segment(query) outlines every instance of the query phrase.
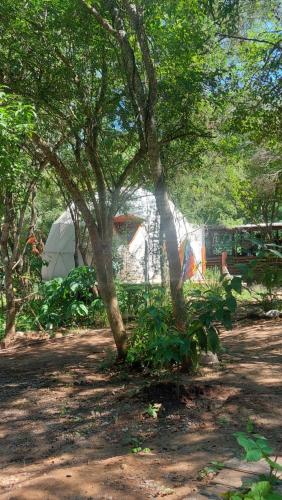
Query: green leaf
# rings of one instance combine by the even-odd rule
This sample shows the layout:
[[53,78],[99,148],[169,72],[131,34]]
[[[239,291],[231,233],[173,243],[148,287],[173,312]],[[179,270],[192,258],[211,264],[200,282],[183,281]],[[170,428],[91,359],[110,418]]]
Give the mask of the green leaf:
[[140,447],[136,447],[131,449],[131,453],[136,454],[142,451],[142,448]]
[[268,455],[273,453],[273,449],[270,446],[266,438],[257,434],[254,434],[256,444],[264,453]]
[[211,464],[216,468],[219,470],[224,468],[225,466],[226,465],[222,462],[216,461],[211,461]]
[[196,332],[196,336],[199,343],[200,347],[201,350],[206,351],[208,350],[208,341],[207,336],[203,328],[201,326]]
[[245,458],[246,461],[249,462],[256,462],[262,459],[263,457],[263,453],[258,448],[254,448],[246,451]]
[[73,292],[77,291],[77,290],[79,287],[80,286],[79,283],[75,282],[73,283],[71,283],[70,286],[70,290]]
[[242,279],[240,277],[234,276],[236,277],[233,277],[230,283],[232,289],[241,294],[242,290]]
[[232,295],[228,295],[226,299],[226,304],[228,308],[231,312],[235,312],[237,307],[237,302],[234,296]]
[[272,469],[277,470],[277,471],[282,472],[282,465],[281,465],[277,462],[272,460],[268,457],[267,456],[266,460]]
[[220,345],[218,333],[214,327],[210,327],[208,331],[207,337],[208,343],[208,350],[212,351],[214,353],[218,352],[219,346]]
[[79,316],[86,316],[88,313],[88,309],[86,305],[84,303],[80,302],[80,304],[79,302],[76,308],[76,311]]
[[282,500],[282,495],[280,493],[276,492],[272,492],[268,494],[264,497],[264,500]]
[[282,258],[282,253],[274,249],[269,249],[269,253],[270,252],[276,256],[280,258]]
[[264,498],[265,496],[266,495],[271,492],[272,488],[272,487],[269,481],[260,481],[251,485],[251,492],[255,494],[259,498]]
[[243,447],[246,453],[245,458],[248,461],[255,461],[253,462],[259,461],[262,457],[263,459],[263,453],[261,449],[260,449],[255,441],[247,436],[244,432],[238,432],[234,434],[236,438],[238,443]]
[[248,433],[253,433],[254,431],[254,422],[249,418],[247,422],[246,429]]

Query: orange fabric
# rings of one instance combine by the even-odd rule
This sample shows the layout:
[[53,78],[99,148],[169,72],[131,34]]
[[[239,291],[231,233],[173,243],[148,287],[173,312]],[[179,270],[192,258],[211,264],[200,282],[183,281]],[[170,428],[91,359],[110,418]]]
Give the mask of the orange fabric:
[[36,237],[33,235],[32,235],[28,238],[27,243],[28,244],[33,245],[37,243]]
[[127,214],[129,215],[121,215],[113,217],[113,222],[117,224],[128,222],[141,222],[144,220],[141,218],[133,215]]
[[206,248],[204,244],[201,249],[202,265],[202,273],[205,274],[206,270]]
[[187,280],[187,278],[190,279],[194,275],[196,268],[196,264],[194,255],[192,254],[190,258],[189,266],[187,270],[186,275],[184,278],[184,282],[186,277]]
[[[179,257],[182,269],[181,282],[182,283],[188,279],[192,278],[195,273],[197,267],[195,257],[189,242],[189,240],[185,239],[181,244],[179,248]],[[187,248],[186,247],[188,244],[190,249],[189,254],[188,261],[184,262],[186,256],[185,256]]]

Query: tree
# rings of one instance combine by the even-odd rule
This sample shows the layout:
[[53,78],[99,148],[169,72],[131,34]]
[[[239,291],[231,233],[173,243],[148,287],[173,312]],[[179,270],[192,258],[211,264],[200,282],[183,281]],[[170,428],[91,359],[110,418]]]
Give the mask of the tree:
[[[273,222],[281,220],[281,148],[278,143],[259,145],[249,139],[248,134],[242,134],[232,131],[223,131],[218,127],[212,140],[208,142],[202,141],[200,151],[196,151],[193,160],[189,151],[183,160],[176,174],[169,177],[169,183],[174,199],[189,220],[199,224],[223,224],[229,226],[247,223],[264,223],[269,226]],[[174,157],[180,158],[182,153],[175,148]],[[168,160],[174,162],[173,158]]]
[[170,184],[176,198],[187,216],[196,222],[211,224],[220,223],[231,225],[249,222],[270,224],[282,217],[278,210],[281,203],[281,95],[279,88],[281,79],[280,66],[282,41],[280,28],[281,8],[280,2],[273,0],[269,2],[245,2],[207,2],[207,12],[213,23],[218,42],[225,50],[225,69],[213,94],[213,107],[206,106],[206,110],[212,133],[212,138],[201,142],[200,148],[186,147],[186,158],[183,158],[183,144],[175,146],[174,151],[168,162],[173,165],[174,158],[182,159],[177,175],[171,175]]
[[9,337],[15,333],[15,329],[18,300],[15,293],[15,275],[21,273],[24,265],[24,256],[27,250],[28,244],[34,235],[35,218],[34,203],[36,188],[40,180],[40,172],[45,165],[32,162],[24,149],[28,136],[32,133],[34,122],[34,108],[29,104],[1,89],[0,96],[0,149],[1,153],[0,170],[1,183],[0,188],[1,203],[0,208],[1,212],[0,241],[1,258],[4,271],[6,303],[6,313],[5,342],[9,342]]
[[[158,66],[149,50],[148,40],[145,36],[143,14],[129,9],[126,20],[138,44],[135,56],[128,39],[125,56],[134,56],[135,63],[141,57],[143,63],[131,67],[131,76],[125,73],[125,68],[116,57],[117,44],[113,42],[89,15],[88,9],[79,12],[74,1],[62,2],[58,1],[46,7],[44,2],[30,2],[21,13],[21,20],[14,2],[5,2],[3,15],[4,23],[2,42],[3,80],[10,88],[30,98],[37,105],[41,131],[34,134],[35,154],[48,160],[55,170],[82,214],[90,234],[99,284],[120,353],[124,352],[125,334],[115,295],[112,271],[112,217],[118,208],[121,191],[123,197],[126,192],[123,187],[137,180],[140,175],[136,168],[148,152],[163,229],[166,234],[167,251],[171,278],[171,289],[176,319],[183,329],[185,320],[185,308],[182,291],[179,285],[180,267],[176,234],[169,202],[161,156],[163,146],[179,136],[185,136],[189,127],[184,112],[177,116],[184,102],[189,105],[196,102],[198,96],[202,91],[198,73],[203,61],[196,64],[187,81],[184,77],[186,69],[182,68],[178,86],[180,100],[175,99],[173,72],[167,69],[181,48],[181,38],[187,27],[185,23],[178,33],[172,28],[174,17],[185,21],[187,12],[180,9],[175,13],[164,3],[170,17],[167,41],[168,53],[160,62],[167,73],[165,84],[158,94],[159,81]],[[157,32],[159,9],[148,9],[148,21],[153,22],[154,36]],[[170,95],[170,110],[176,109],[167,128],[167,110],[163,104],[166,93]],[[202,48],[205,32],[196,41],[189,53],[190,58]],[[9,50],[11,35],[17,31],[17,37],[12,55]],[[186,56],[186,46],[177,62],[177,70],[181,69]],[[132,71],[139,83],[139,91],[130,87]],[[201,25],[194,6],[191,11],[197,23],[195,30]],[[137,30],[135,14],[140,18],[141,30]],[[173,40],[176,33],[178,40],[174,47]],[[162,103],[161,112],[157,109]],[[117,22],[124,22],[121,17]]]
[[192,125],[194,113],[188,107],[192,103],[197,107],[197,101],[203,93],[203,85],[207,76],[202,73],[204,58],[199,55],[206,43],[208,23],[200,9],[200,4],[196,1],[187,6],[180,2],[172,8],[171,2],[164,1],[156,3],[121,1],[111,1],[92,4],[85,0],[80,0],[88,12],[95,17],[98,23],[113,39],[119,50],[122,72],[127,83],[128,93],[135,116],[140,143],[146,145],[151,174],[155,190],[156,201],[161,220],[161,225],[164,230],[170,277],[170,288],[175,317],[180,329],[184,329],[186,313],[182,288],[180,282],[181,268],[178,250],[177,236],[170,205],[163,161],[163,146],[178,138],[201,135],[201,129]]
[[[2,56],[4,61],[2,79],[10,90],[29,97],[37,109],[39,126],[32,136],[33,148],[31,152],[37,160],[47,162],[53,169],[82,215],[90,236],[100,294],[105,304],[119,356],[124,357],[126,349],[126,338],[124,325],[117,301],[113,271],[112,240],[113,230],[112,219],[127,193],[128,179],[143,159],[146,150],[136,141],[131,117],[124,117],[123,109],[125,100],[124,85],[116,64],[114,50],[106,46],[100,33],[84,14],[80,12],[72,0],[68,2],[57,2],[46,7],[44,2],[30,2],[21,13],[20,20],[14,2],[7,2],[3,8],[4,32],[2,43]],[[17,31],[17,38],[12,57],[9,51],[10,34]],[[108,51],[110,62],[106,59]]]

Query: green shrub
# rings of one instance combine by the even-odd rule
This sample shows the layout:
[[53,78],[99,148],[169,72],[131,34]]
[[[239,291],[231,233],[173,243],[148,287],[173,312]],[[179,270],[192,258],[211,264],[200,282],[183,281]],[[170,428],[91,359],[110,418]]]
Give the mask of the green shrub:
[[40,291],[41,295],[41,301],[34,302],[34,307],[37,311],[39,321],[46,329],[52,329],[62,326],[78,325],[87,323],[90,316],[93,322],[94,317],[104,314],[104,307],[100,298],[95,297],[93,290],[96,280],[96,275],[94,269],[84,266],[72,270],[66,278],[57,278],[42,284]]
[[256,258],[247,264],[238,264],[237,267],[242,276],[243,280],[249,284],[254,283],[260,284],[264,287],[263,291],[257,292],[257,295],[264,310],[275,309],[281,308],[281,299],[278,297],[282,286],[282,269],[280,260],[282,259],[281,246],[274,244],[264,244],[266,243],[256,241],[259,248]]
[[240,293],[241,289],[241,280],[236,277],[231,280],[222,282],[220,293],[213,289],[201,290],[195,289],[187,305],[187,321],[185,333],[176,330],[171,305],[146,307],[139,313],[138,325],[129,342],[129,347],[127,355],[127,362],[132,365],[148,366],[154,368],[166,368],[183,365],[189,359],[196,368],[198,364],[201,351],[207,351],[218,352],[220,346],[217,323],[221,323],[226,328],[232,328],[232,314],[236,311],[237,303],[233,291]]
[[[38,326],[38,324],[36,320],[36,317],[22,311],[17,315],[16,325],[18,330],[23,331],[30,331],[35,330]],[[5,315],[3,312],[0,316],[0,342],[5,336]]]
[[235,436],[239,445],[243,448],[245,453],[244,458],[247,462],[257,462],[263,459],[269,467],[269,474],[259,477],[259,479],[243,487],[236,491],[229,491],[222,496],[228,500],[245,500],[249,499],[258,500],[282,500],[282,495],[276,492],[275,491],[275,485],[281,481],[279,475],[282,471],[282,466],[277,461],[272,459],[274,452],[265,437],[253,432],[252,425],[248,424],[247,432],[236,432]]
[[202,282],[196,282],[189,280],[186,281],[183,286],[183,290],[186,301],[187,300],[194,296],[195,292],[197,293],[201,292],[202,293],[208,290],[213,291],[219,295],[223,295],[225,291],[224,288],[221,274],[218,268],[211,269],[207,269]]
[[[59,327],[84,326],[89,326],[104,327],[109,326],[107,315],[102,299],[94,293],[94,288],[96,281],[96,277],[95,270],[86,266],[82,266],[72,270],[66,278],[56,278],[40,285],[38,289],[38,294],[36,298],[27,302],[18,316],[17,321],[17,325],[20,330],[26,330],[37,329],[39,325],[48,330],[52,330]],[[150,303],[156,302],[157,304],[162,303],[164,295],[163,290],[158,287],[151,289],[144,285],[128,285],[116,282],[117,295],[121,311],[123,315],[128,315],[133,318]]]
[[164,305],[168,303],[168,295],[167,290],[159,285],[135,284],[127,284],[116,282],[117,294],[121,311],[131,318],[133,318],[139,315],[140,311],[149,306],[158,304]]

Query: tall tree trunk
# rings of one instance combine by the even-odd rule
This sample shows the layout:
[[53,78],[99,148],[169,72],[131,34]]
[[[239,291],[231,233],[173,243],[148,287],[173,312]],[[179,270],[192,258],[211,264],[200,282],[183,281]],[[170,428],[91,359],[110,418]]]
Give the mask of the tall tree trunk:
[[112,267],[112,213],[107,215],[106,204],[100,203],[100,209],[102,214],[100,227],[99,231],[92,213],[83,194],[77,186],[74,181],[71,174],[57,155],[49,146],[46,142],[41,139],[37,134],[33,134],[33,139],[35,144],[44,154],[47,160],[52,164],[61,180],[68,191],[71,195],[73,201],[80,212],[88,230],[92,249],[99,290],[106,309],[107,314],[115,342],[119,358],[124,360],[126,353],[126,334],[117,298],[114,281]]
[[179,255],[177,234],[173,214],[170,206],[168,194],[163,172],[163,167],[161,162],[160,149],[155,128],[155,122],[152,116],[148,128],[148,155],[154,182],[156,202],[159,214],[161,226],[165,235],[166,247],[169,269],[170,287],[173,309],[178,329],[184,330],[186,321],[186,307],[182,288],[180,284],[181,271],[181,267]]
[[99,290],[106,309],[107,315],[113,335],[117,350],[119,359],[124,360],[126,353],[126,333],[117,298],[112,267],[112,236],[108,234],[106,240],[97,241],[97,235],[93,228],[88,227],[92,249],[94,255],[95,265]]
[[147,35],[145,31],[142,9],[133,2],[124,2],[124,9],[127,13],[137,37],[146,76],[140,74],[134,45],[131,42],[119,7],[119,3],[114,0],[109,0],[108,4],[115,25],[111,25],[100,13],[95,6],[89,6],[85,0],[81,0],[102,27],[116,38],[121,50],[123,64],[128,86],[129,93],[133,108],[138,118],[138,131],[141,144],[145,139],[155,190],[156,202],[166,240],[167,255],[169,266],[171,295],[175,318],[179,329],[184,331],[185,327],[186,312],[183,291],[180,284],[181,270],[176,229],[172,212],[170,207],[161,159],[159,140],[156,121],[156,109],[158,98],[158,81]]
[[73,210],[73,209],[70,203],[69,208],[74,228],[74,234],[75,238],[74,247],[74,262],[75,268],[79,267],[79,255],[80,235],[80,223],[78,215],[77,210]]
[[6,316],[5,339],[5,347],[8,342],[10,337],[15,334],[16,322],[16,305],[13,284],[13,260],[9,254],[9,239],[12,221],[12,198],[9,192],[5,197],[4,201],[5,203],[5,217],[1,229],[0,247],[2,260],[4,269],[4,280],[6,303],[6,311],[5,316]]
[[14,292],[13,287],[13,272],[9,263],[5,264],[4,263],[5,279],[5,285],[6,307],[6,315],[5,338],[5,346],[9,344],[9,339],[15,334],[16,330],[16,304]]

